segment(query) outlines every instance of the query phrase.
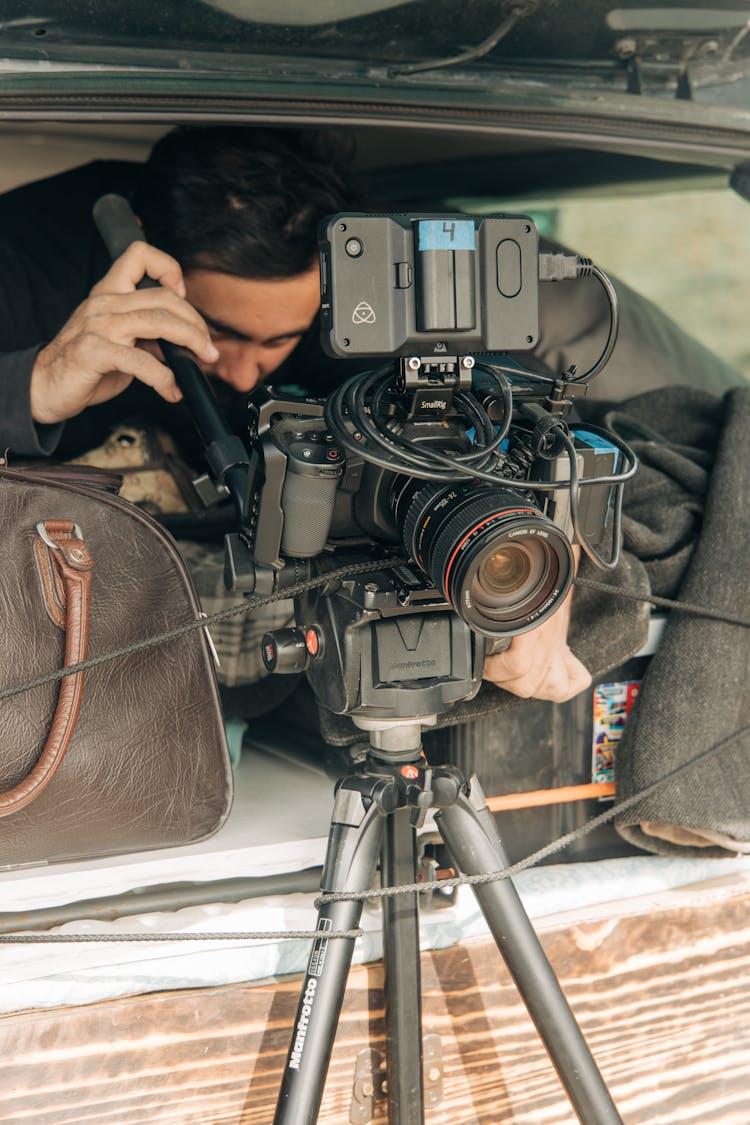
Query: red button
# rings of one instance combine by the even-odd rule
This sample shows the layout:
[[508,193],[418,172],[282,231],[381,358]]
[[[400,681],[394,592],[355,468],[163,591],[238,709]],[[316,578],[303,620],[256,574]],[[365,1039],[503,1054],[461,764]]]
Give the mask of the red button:
[[312,657],[316,656],[319,650],[319,640],[317,632],[313,627],[307,630],[305,637],[305,644],[308,652]]

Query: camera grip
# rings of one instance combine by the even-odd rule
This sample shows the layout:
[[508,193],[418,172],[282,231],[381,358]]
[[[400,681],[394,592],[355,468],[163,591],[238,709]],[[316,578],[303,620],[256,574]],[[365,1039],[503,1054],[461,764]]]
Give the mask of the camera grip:
[[284,555],[294,558],[316,557],[326,547],[341,471],[334,476],[327,467],[305,464],[302,468],[306,470],[318,470],[318,472],[297,472],[294,459],[290,458],[283,491],[282,504],[284,519],[281,548]]
[[282,555],[292,558],[313,558],[324,549],[328,540],[338,488],[342,478],[346,462],[343,450],[326,430],[320,416],[308,418],[294,417],[278,424],[272,433],[273,445],[282,455],[283,470],[281,475],[271,467],[278,462],[266,456],[267,486],[274,477],[283,482],[278,501],[283,517],[279,547]]

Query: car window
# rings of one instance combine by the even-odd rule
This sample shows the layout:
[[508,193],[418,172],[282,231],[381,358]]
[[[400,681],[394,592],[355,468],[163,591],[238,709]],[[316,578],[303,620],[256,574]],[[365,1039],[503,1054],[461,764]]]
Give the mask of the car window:
[[[750,205],[727,186],[698,187],[691,185],[662,191],[632,187],[620,194],[597,194],[595,187],[578,195],[568,192],[561,198],[538,196],[483,200],[454,197],[445,203],[466,211],[517,212],[533,215],[540,232],[591,260],[651,301],[683,329],[750,378],[750,318],[747,313],[750,248]],[[714,172],[707,182],[716,184],[720,179]]]
[[586,256],[648,298],[688,332],[750,376],[750,319],[748,315],[748,262],[750,258],[750,205],[729,188],[628,196],[614,199],[584,199],[563,202],[555,211],[552,234],[562,242]]

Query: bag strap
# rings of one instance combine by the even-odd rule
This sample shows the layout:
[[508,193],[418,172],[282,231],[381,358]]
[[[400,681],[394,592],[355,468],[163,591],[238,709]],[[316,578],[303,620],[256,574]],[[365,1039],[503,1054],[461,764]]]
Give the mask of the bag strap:
[[[68,520],[48,520],[38,524],[34,549],[46,611],[51,619],[65,633],[64,666],[83,662],[87,658],[89,636],[91,572],[94,564],[78,526]],[[0,817],[16,812],[42,793],[56,774],[71,743],[80,711],[85,673],[81,671],[65,677],[61,683],[55,710],[45,745],[36,763],[24,780],[11,789],[0,794]]]

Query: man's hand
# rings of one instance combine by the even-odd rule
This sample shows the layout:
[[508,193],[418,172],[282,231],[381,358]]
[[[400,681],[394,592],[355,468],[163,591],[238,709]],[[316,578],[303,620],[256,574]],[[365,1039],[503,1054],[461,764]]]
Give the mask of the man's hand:
[[[591,675],[568,647],[567,636],[573,592],[572,588],[561,607],[541,625],[527,633],[514,637],[510,646],[505,652],[488,657],[484,663],[483,677],[519,697],[562,702],[572,698],[591,684]],[[573,548],[577,558],[579,549]]]
[[[178,402],[182,396],[168,367],[146,349],[149,341],[163,339],[187,348],[208,365],[219,358],[204,321],[185,299],[185,287],[179,263],[165,253],[140,241],[132,244],[91,292],[52,341],[39,352],[31,375],[31,414],[36,423],[58,423],[79,414],[84,408],[116,397],[136,378],[156,390],[167,402]],[[161,283],[159,288],[135,289],[145,274]]]

